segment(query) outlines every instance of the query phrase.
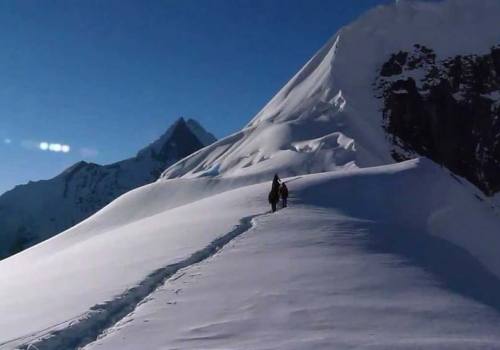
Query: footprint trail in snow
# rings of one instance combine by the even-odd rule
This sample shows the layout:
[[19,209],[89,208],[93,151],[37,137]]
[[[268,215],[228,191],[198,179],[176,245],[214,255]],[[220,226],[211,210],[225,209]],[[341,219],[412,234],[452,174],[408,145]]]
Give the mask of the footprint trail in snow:
[[216,239],[204,248],[194,253],[189,257],[177,263],[168,265],[155,271],[149,275],[137,285],[127,290],[112,300],[93,306],[88,312],[67,324],[64,328],[37,335],[37,340],[31,342],[20,347],[20,349],[33,350],[78,349],[94,341],[107,330],[133,311],[139,304],[159,287],[180,270],[201,262],[212,256],[235,238],[255,227],[254,220],[258,217],[268,214],[264,213],[242,218],[233,230]]

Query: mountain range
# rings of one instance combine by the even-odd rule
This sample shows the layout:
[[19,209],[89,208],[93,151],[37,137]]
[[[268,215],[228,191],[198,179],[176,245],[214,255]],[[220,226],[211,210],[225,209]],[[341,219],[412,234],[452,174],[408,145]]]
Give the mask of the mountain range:
[[192,119],[185,120],[180,118],[157,140],[139,151],[136,156],[108,165],[101,165],[82,161],[75,164],[52,179],[33,182],[18,186],[0,196],[0,259],[9,256],[65,230],[90,216],[126,192],[155,181],[167,167],[205,146],[215,142],[215,137],[204,130],[200,124]]

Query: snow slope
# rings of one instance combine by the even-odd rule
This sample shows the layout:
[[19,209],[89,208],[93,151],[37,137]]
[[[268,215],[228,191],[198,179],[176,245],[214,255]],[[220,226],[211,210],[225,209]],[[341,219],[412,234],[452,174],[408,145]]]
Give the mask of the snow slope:
[[4,258],[63,231],[88,217],[121,195],[133,189],[155,181],[166,168],[194,151],[215,141],[214,137],[206,131],[195,121],[180,118],[156,141],[139,151],[136,156],[113,164],[103,166],[82,161],[74,165],[52,179],[29,183],[25,185],[18,186],[0,196],[0,259]]
[[[405,349],[500,349],[500,284],[500,259],[497,253],[500,218],[471,184],[423,158],[394,165],[381,123],[380,106],[371,89],[378,67],[394,49],[413,45],[415,41],[426,42],[440,54],[480,52],[499,38],[500,28],[496,25],[500,2],[490,0],[449,0],[437,3],[403,2],[375,9],[339,32],[271,101],[243,130],[200,150],[171,166],[159,181],[128,192],[86,220],[59,235],[0,262],[0,349],[26,348],[51,349],[74,349],[85,346],[89,349],[174,349],[250,348],[255,349],[351,348]],[[274,171],[287,178],[292,197],[291,207],[271,216],[268,212],[267,196]],[[463,35],[463,41],[450,40],[456,35]]]
[[[304,341],[327,347],[341,340],[350,346],[361,345],[372,339],[375,343],[385,341],[397,348],[410,348],[416,338],[437,348],[439,344],[453,348],[459,342],[492,348],[500,343],[495,331],[500,307],[498,281],[483,266],[500,272],[495,246],[491,244],[485,254],[484,244],[471,234],[471,229],[488,242],[497,242],[498,217],[463,185],[429,161],[421,160],[382,167],[311,175],[290,179],[289,186],[293,195],[291,207],[275,216],[268,215],[266,199],[269,183],[246,186],[164,211],[158,214],[112,228],[97,224],[91,219],[62,234],[0,263],[2,282],[0,293],[0,349],[13,349],[16,345],[33,343],[40,349],[74,348],[88,343],[124,316],[138,304],[157,310],[156,304],[147,306],[151,298],[155,304],[176,301],[157,296],[163,290],[190,282],[169,278],[176,267],[189,274],[193,272],[190,262],[193,252],[202,251],[215,239],[231,231],[241,218],[253,216],[255,228],[238,233],[256,243],[252,248],[238,248],[239,238],[229,242],[217,259],[228,268],[234,268],[234,274],[207,272],[207,287],[190,291],[194,298],[202,298],[208,306],[197,308],[201,300],[185,306],[176,314],[172,334],[159,331],[143,345],[150,349],[174,346],[178,340],[181,348],[220,348],[226,338],[236,343],[248,341],[248,331],[242,333],[240,318],[255,325],[258,332],[270,328],[262,343],[251,343],[252,348],[286,348],[291,343],[283,343],[300,326]],[[146,187],[151,198],[162,196],[168,204],[169,185],[183,186],[187,202],[190,190],[201,191],[190,182],[197,180],[157,182]],[[345,314],[319,316],[317,327],[308,328],[308,315],[322,305],[344,308]],[[228,312],[240,314],[218,325],[225,336],[203,336],[204,326],[219,322]],[[312,305],[297,291],[289,295],[298,310],[292,318],[293,302],[287,303],[289,290],[314,283],[307,296],[319,303]],[[133,334],[141,330],[145,322],[130,322],[123,335],[134,349]],[[400,325],[393,338],[387,338],[388,331],[372,313],[376,311],[387,316],[385,325]],[[110,206],[100,213],[110,219],[125,220],[121,208]],[[121,348],[119,329],[103,340],[111,349]],[[136,340],[142,340],[164,324],[163,318],[169,316],[160,309],[156,318],[159,323]],[[143,206],[149,201],[136,201],[138,189],[119,199]],[[258,295],[267,300],[254,315],[250,306]],[[466,245],[472,255],[452,244],[431,237],[438,236]],[[186,341],[186,329],[191,329],[199,343]],[[226,251],[237,256],[234,264],[223,259]],[[203,269],[213,251],[201,257],[202,264],[194,269]],[[273,327],[260,324],[260,320],[270,317]],[[344,283],[336,293],[332,280]],[[337,333],[337,322],[341,321],[345,332]],[[237,312],[231,307],[244,300]],[[151,295],[150,290],[162,285],[166,285]],[[474,318],[476,327],[470,327],[470,318]],[[357,303],[365,305],[352,312]],[[248,282],[239,287],[240,279]],[[279,305],[268,310],[270,303]],[[342,263],[344,253],[350,256]]]
[[165,178],[202,176],[207,172],[217,168],[217,174],[228,176],[250,175],[268,179],[270,173],[277,172],[292,176],[298,174],[335,170],[355,165],[361,167],[391,163],[390,145],[382,127],[381,101],[375,97],[373,86],[383,63],[394,53],[404,50],[411,52],[414,44],[421,44],[434,49],[438,59],[457,55],[480,54],[488,53],[491,47],[500,43],[500,27],[498,23],[500,4],[499,0],[451,0],[436,2],[409,1],[402,0],[394,4],[373,9],[351,24],[341,29],[277,94],[252,120],[243,130],[210,146],[168,169],[164,174]]
[[[472,297],[485,288],[492,289],[492,293],[499,293],[499,287],[467,254],[453,246],[427,236],[409,240],[406,231],[358,217],[345,216],[328,207],[293,202],[294,206],[275,215],[256,218],[254,227],[205,262],[180,271],[152,294],[131,313],[106,332],[105,336],[84,348],[98,350],[119,349],[129,350],[140,349],[360,349],[500,349],[498,298],[493,308]],[[440,270],[438,266],[444,262],[454,266]],[[354,197],[352,205],[363,205]],[[434,260],[427,261],[425,251],[430,255]],[[317,188],[309,194],[318,194]]]

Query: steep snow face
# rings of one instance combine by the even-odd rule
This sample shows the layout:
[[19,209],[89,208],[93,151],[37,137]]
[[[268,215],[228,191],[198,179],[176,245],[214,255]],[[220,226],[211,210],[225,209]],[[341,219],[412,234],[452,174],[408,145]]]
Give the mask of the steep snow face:
[[487,54],[492,46],[500,42],[500,27],[498,21],[500,2],[496,0],[447,0],[440,2],[399,1],[391,5],[377,7],[350,25],[343,28],[306,64],[243,130],[226,138],[174,165],[164,173],[163,178],[185,177],[250,175],[265,179],[272,172],[289,175],[335,170],[356,166],[361,167],[392,163],[391,146],[383,129],[382,102],[375,97],[373,85],[382,66],[394,53],[403,50],[411,50],[416,43],[432,48],[440,60],[456,55]]
[[133,189],[155,181],[168,166],[215,140],[212,135],[206,132],[199,124],[192,120],[179,119],[155,142],[138,152],[138,156],[109,165],[103,166],[82,161],[69,168],[51,180],[35,182],[20,186],[0,196],[0,258],[4,258],[43,240],[72,226],[93,214],[119,196]]

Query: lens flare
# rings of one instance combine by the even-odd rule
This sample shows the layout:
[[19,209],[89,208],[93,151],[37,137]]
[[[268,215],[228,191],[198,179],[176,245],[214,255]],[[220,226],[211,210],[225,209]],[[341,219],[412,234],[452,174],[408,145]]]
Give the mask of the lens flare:
[[64,153],[68,153],[71,151],[71,147],[69,145],[57,143],[41,142],[40,143],[38,148],[43,151],[47,151],[59,153],[61,152]]
[[51,143],[49,146],[49,150],[55,152],[60,152],[62,147],[61,146],[60,144],[56,143]]

